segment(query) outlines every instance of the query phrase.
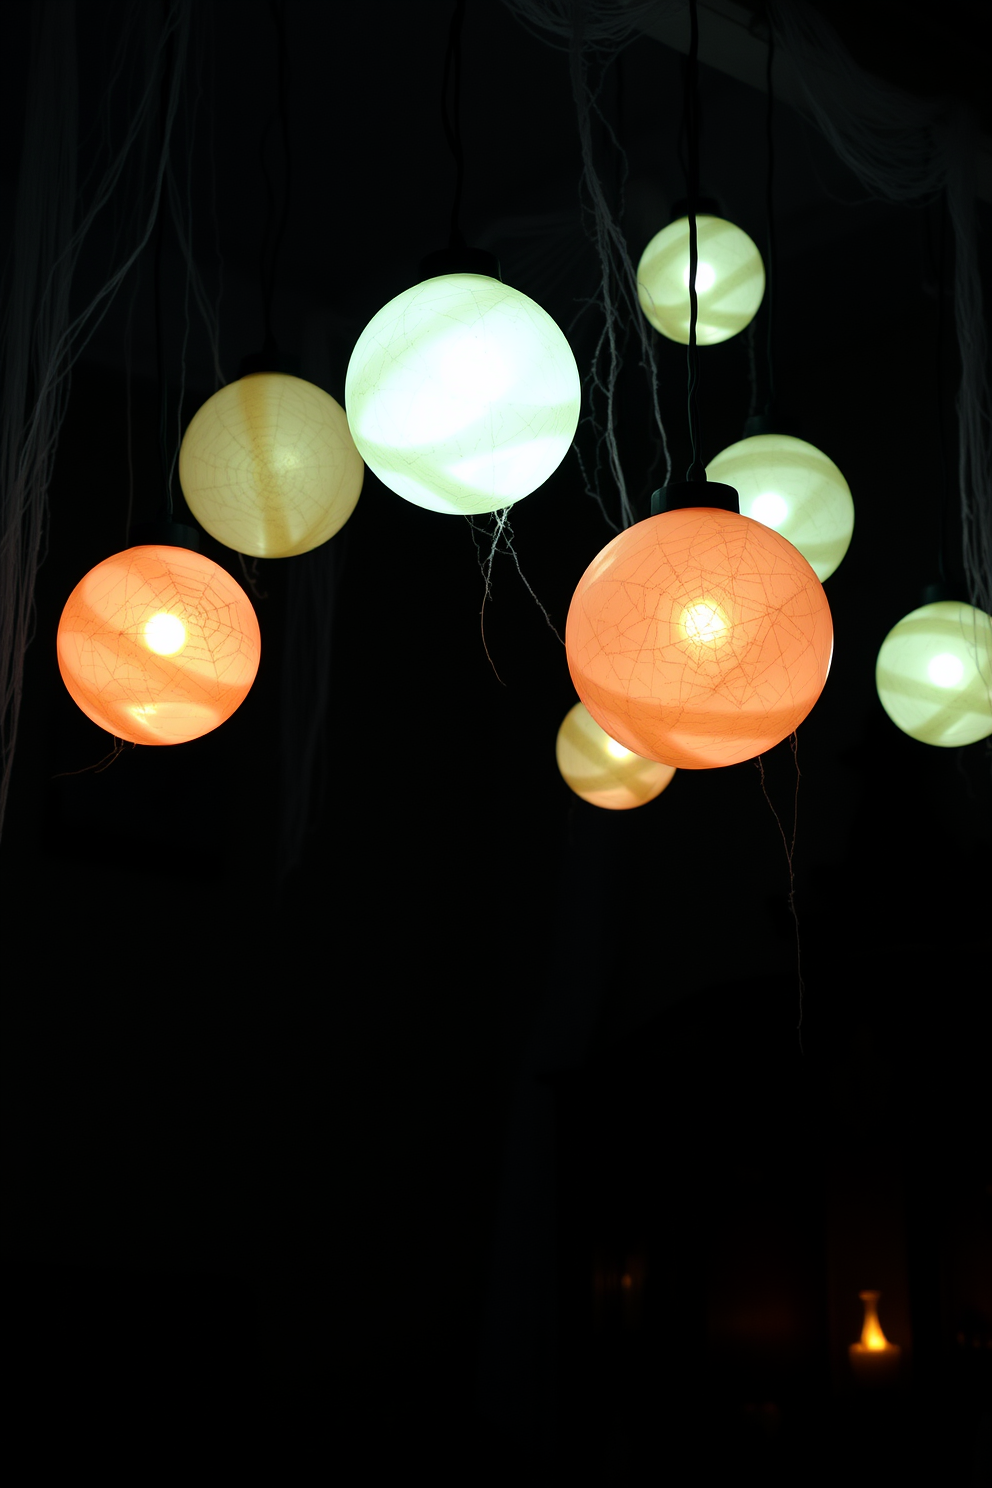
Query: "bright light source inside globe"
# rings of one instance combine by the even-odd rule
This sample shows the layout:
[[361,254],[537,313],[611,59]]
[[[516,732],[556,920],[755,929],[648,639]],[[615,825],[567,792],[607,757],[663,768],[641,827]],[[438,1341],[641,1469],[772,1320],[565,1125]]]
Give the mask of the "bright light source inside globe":
[[605,747],[608,754],[612,757],[618,759],[623,759],[632,753],[623,745],[612,739],[608,739]]
[[937,685],[944,687],[951,687],[960,682],[964,674],[964,665],[958,656],[945,652],[935,656],[928,662],[927,671],[929,679]]
[[681,618],[682,628],[687,639],[708,644],[715,644],[723,639],[728,628],[727,616],[716,606],[703,600],[685,608]]
[[[696,285],[697,293],[704,293],[711,289],[715,281],[715,272],[711,266],[703,262],[698,262],[697,266]],[[687,264],[683,276],[684,284],[687,290],[690,286],[690,265]]]
[[177,655],[185,646],[187,639],[187,629],[182,620],[177,616],[163,612],[153,616],[144,624],[144,638],[149,649],[158,655],[167,656]]
[[780,495],[772,492],[768,492],[760,495],[753,501],[747,514],[764,525],[777,530],[785,520],[788,514],[788,505]]

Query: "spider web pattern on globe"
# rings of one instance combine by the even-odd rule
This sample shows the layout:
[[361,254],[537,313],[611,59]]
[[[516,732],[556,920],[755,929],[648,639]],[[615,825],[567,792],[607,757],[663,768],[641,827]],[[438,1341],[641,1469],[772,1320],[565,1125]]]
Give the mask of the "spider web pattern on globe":
[[662,514],[630,528],[607,546],[583,575],[573,597],[565,633],[570,671],[580,697],[602,729],[634,752],[679,767],[707,769],[751,758],[788,736],[808,714],[824,686],[832,654],[832,621],[823,589],[806,560],[779,534],[735,513],[694,508]]

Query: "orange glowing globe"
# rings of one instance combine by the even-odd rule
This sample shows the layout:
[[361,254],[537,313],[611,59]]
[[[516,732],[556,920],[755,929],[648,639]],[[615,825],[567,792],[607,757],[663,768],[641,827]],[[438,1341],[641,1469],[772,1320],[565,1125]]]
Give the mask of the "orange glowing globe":
[[609,543],[586,570],[573,594],[566,625],[567,660],[575,688],[592,716],[608,735],[635,753],[678,768],[716,768],[753,758],[787,737],[810,712],[825,685],[833,648],[832,619],[824,590],[807,560],[779,533],[735,512],[696,507],[665,512],[632,526]]
[[76,705],[99,727],[127,742],[156,745],[186,742],[212,731],[233,714],[253,685],[260,659],[260,632],[253,606],[242,588],[223,568],[199,553],[180,547],[148,545],[134,547],[104,560],[86,574],[72,592],[63,610],[57,637],[58,662],[63,680]]

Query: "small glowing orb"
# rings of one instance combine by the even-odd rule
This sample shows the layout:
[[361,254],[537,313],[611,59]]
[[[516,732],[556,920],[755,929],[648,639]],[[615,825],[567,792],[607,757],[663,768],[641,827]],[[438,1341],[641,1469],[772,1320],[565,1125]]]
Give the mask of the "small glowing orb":
[[572,791],[590,804],[606,809],[625,810],[644,804],[661,794],[676,773],[673,767],[640,757],[606,734],[580,701],[574,705],[561,724],[556,741],[556,757],[560,773]]
[[[711,289],[716,280],[715,272],[709,264],[698,262],[697,267],[696,286],[698,295],[706,292]],[[684,273],[684,283],[686,288],[690,288],[690,265],[687,264]]]
[[376,314],[359,337],[348,365],[345,396],[348,419],[356,446],[370,468],[389,489],[414,504],[442,513],[469,515],[499,510],[534,492],[556,470],[571,446],[579,418],[581,388],[577,365],[566,338],[552,318],[530,298],[486,275],[458,273],[433,277],[402,293]]
[[897,623],[882,643],[876,664],[876,685],[881,704],[894,723],[904,732],[923,743],[956,748],[992,735],[992,620],[986,613],[960,601],[942,601],[917,608]]
[[277,373],[256,373],[226,385],[203,404],[189,424],[180,449],[179,479],[190,510],[205,529],[222,544],[251,556],[273,558],[298,555],[325,543],[342,528],[358,503],[365,468],[351,435],[343,408],[323,390],[299,378]]
[[240,706],[252,686],[260,662],[259,624],[248,596],[225,570],[202,554],[161,544],[132,547],[99,563],[76,585],[64,608],[58,629],[57,652],[61,675],[73,700],[90,719],[113,736],[134,743],[163,745],[186,742],[217,728]]
[[187,636],[186,626],[178,616],[162,612],[153,616],[144,624],[143,631],[145,641],[151,651],[159,655],[168,656],[178,654],[186,644]]
[[[697,271],[697,345],[707,345],[722,342],[745,328],[756,314],[764,294],[765,274],[760,252],[747,234],[730,222],[706,214],[696,217],[699,260]],[[664,228],[647,244],[637,269],[639,302],[649,322],[667,338],[687,346],[689,342],[690,311],[689,290],[689,220],[683,217]]]
[[791,435],[763,434],[744,439],[722,451],[706,467],[707,479],[732,485],[739,493],[741,513],[780,532],[801,552],[822,582],[835,571],[848,549],[853,532],[854,508],[850,490],[838,467],[816,447]]
[[569,671],[580,698],[603,731],[636,754],[681,768],[710,769],[753,758],[787,737],[811,711],[824,686],[831,661],[834,630],[825,593],[808,562],[784,537],[745,516],[708,507],[668,511],[629,527],[602,550],[579,580],[568,613],[565,641]]
[[745,514],[767,526],[777,530],[782,527],[788,515],[789,509],[787,502],[775,492],[767,492],[759,495],[751,504],[749,509]]
[[718,606],[708,601],[697,601],[683,611],[680,622],[682,631],[688,640],[709,644],[718,644],[725,639],[728,628],[727,616]]

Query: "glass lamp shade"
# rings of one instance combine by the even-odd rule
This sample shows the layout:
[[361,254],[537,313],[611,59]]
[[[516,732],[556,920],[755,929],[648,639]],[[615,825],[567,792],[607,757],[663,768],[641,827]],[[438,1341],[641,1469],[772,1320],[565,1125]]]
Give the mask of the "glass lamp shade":
[[880,648],[876,668],[876,686],[881,703],[892,721],[907,735],[927,744],[950,747],[967,745],[992,735],[992,621],[986,613],[961,601],[942,601],[921,606],[900,620],[887,635]]
[[580,411],[580,380],[574,357],[563,332],[544,310],[525,295],[484,274],[455,273],[430,278],[399,295],[375,315],[360,336],[351,357],[346,378],[346,407],[353,438],[364,460],[388,488],[416,505],[438,512],[467,515],[490,512],[508,506],[536,490],[558,467],[573,441]]
[[180,481],[189,509],[209,534],[226,546],[254,557],[279,558],[305,553],[332,538],[351,516],[361,491],[365,467],[353,441],[344,410],[329,394],[302,379],[278,373],[255,373],[221,388],[195,413],[182,442],[179,460]]
[[[696,336],[697,345],[714,344],[728,339],[749,325],[760,305],[766,284],[762,258],[752,239],[736,225],[714,216],[700,215],[697,220],[698,260],[696,285],[698,305]],[[671,340],[688,346],[690,318],[689,279],[689,218],[681,218],[662,229],[646,246],[637,269],[638,294],[643,313],[654,327]]]
[[559,728],[556,744],[556,757],[559,770],[566,783],[575,794],[594,806],[616,810],[634,808],[655,799],[669,784],[675,773],[674,767],[644,758],[632,752],[606,734],[582,703],[578,702],[570,710]]
[[742,440],[719,453],[706,467],[707,479],[732,485],[739,491],[741,513],[781,533],[803,554],[822,583],[838,567],[850,544],[854,522],[854,508],[850,490],[841,472],[829,458],[807,442],[785,434],[761,434]]
[[809,564],[784,537],[747,517],[710,507],[668,510],[632,526],[609,543],[586,570],[573,595],[566,623],[566,653],[573,684],[592,716],[610,736],[639,755],[681,768],[713,768],[750,759],[786,738],[811,711],[825,683],[832,655],[833,629],[826,594]]
[[72,592],[64,608],[58,629],[57,650],[61,675],[73,700],[92,721],[118,738],[134,743],[157,745],[184,743],[214,730],[243,702],[256,676],[260,655],[260,631],[252,604],[240,585],[211,559],[190,550],[168,546],[136,546],[104,560],[86,574]]

